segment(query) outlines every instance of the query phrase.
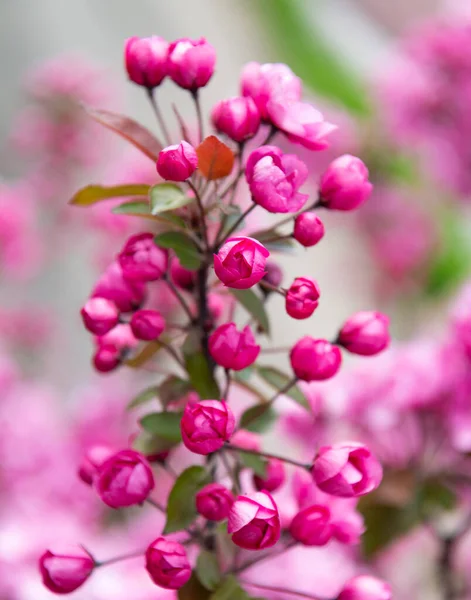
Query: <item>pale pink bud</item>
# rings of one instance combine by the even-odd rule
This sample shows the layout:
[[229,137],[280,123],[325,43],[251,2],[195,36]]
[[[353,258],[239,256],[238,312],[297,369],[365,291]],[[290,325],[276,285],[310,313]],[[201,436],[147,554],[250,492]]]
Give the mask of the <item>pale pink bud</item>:
[[347,510],[341,512],[332,519],[332,537],[341,543],[351,545],[356,545],[360,543],[362,534],[365,532],[365,525],[364,520],[361,514],[354,510]]
[[306,546],[322,546],[328,543],[332,534],[332,530],[330,521],[331,517],[330,511],[328,507],[321,505],[312,505],[298,512],[293,519],[290,525],[290,534],[295,540]]
[[116,348],[120,351],[125,351],[133,348],[138,345],[138,340],[134,335],[129,323],[122,323],[115,326],[114,328],[104,335],[96,338],[96,340],[98,347],[114,346]]
[[98,346],[93,358],[93,364],[97,371],[102,373],[106,373],[111,371],[118,367],[121,361],[121,352],[114,344],[104,344]]
[[300,379],[306,381],[325,380],[334,376],[338,371],[340,367],[342,358],[340,350],[336,346],[325,340],[305,336],[298,341],[293,347],[290,353],[290,357],[291,365],[296,376]]
[[243,429],[238,429],[234,434],[231,440],[231,444],[240,448],[248,450],[257,451],[261,451],[261,443],[259,434]]
[[345,211],[353,210],[359,207],[370,195],[373,188],[372,184],[368,180],[369,175],[367,167],[359,158],[349,155],[343,155],[334,160],[329,166],[321,178],[319,193],[322,204],[330,209]]
[[191,40],[187,38],[182,38],[172,43],[169,49],[168,68],[169,74],[173,81],[178,85],[193,92],[207,84],[213,74],[216,60],[216,52],[213,46],[207,42],[205,38],[201,38],[198,40]]
[[177,257],[174,257],[171,262],[170,272],[172,280],[177,286],[183,289],[191,291],[194,287],[196,279],[196,275],[195,271],[192,271],[181,266],[180,262]]
[[345,497],[355,497],[367,494],[378,487],[382,479],[382,468],[380,464],[367,447],[359,443],[345,443],[322,447],[314,461],[312,472],[316,485],[323,491],[334,496]]
[[237,142],[242,142],[254,136],[259,129],[261,120],[259,111],[253,99],[249,97],[235,97],[229,99],[220,101],[213,109],[212,114],[212,120],[215,127],[218,131],[224,133],[233,140]]
[[271,260],[266,262],[266,274],[262,279],[271,285],[278,288],[281,284],[283,279],[283,272],[280,266],[274,261]]
[[95,297],[89,299],[81,310],[81,314],[84,324],[88,331],[96,335],[103,335],[109,331],[118,323],[119,317],[119,311],[115,304],[111,301],[104,298]]
[[248,182],[253,201],[273,213],[286,213],[299,211],[304,205],[309,195],[299,193],[299,189],[305,182],[308,176],[308,169],[304,162],[292,154],[285,154],[275,146],[262,146],[251,153],[248,158],[245,169],[246,180]]
[[240,236],[231,238],[222,245],[219,251],[214,257],[214,267],[216,275],[227,287],[238,289],[247,289],[258,283],[263,277],[265,273],[266,260],[270,254],[268,250],[257,240],[252,238]]
[[217,483],[213,483],[207,485],[196,494],[196,507],[199,514],[209,520],[216,521],[221,521],[227,518],[235,499],[231,491],[223,485]]
[[241,75],[241,91],[243,96],[247,96],[252,98],[257,106],[263,119],[267,119],[267,104],[270,100],[278,95],[290,101],[296,101],[300,99],[302,92],[302,82],[292,71],[287,65],[279,63],[274,63],[260,64],[256,62],[250,62],[244,66]]
[[320,296],[320,290],[316,281],[306,277],[301,277],[295,279],[286,294],[285,303],[286,312],[293,318],[298,319],[304,319],[310,317],[318,306],[318,300]]
[[135,312],[131,318],[130,325],[132,332],[137,339],[149,341],[158,339],[164,330],[165,328],[165,321],[161,314],[157,311],[148,309],[144,309]]
[[168,267],[168,255],[167,251],[157,246],[154,242],[154,234],[150,233],[142,233],[130,237],[120,254],[118,258],[125,278],[145,282],[152,281],[160,279],[166,272]]
[[143,281],[131,281],[125,277],[122,269],[118,261],[114,261],[106,270],[100,278],[93,291],[92,296],[107,299],[115,303],[119,310],[123,312],[129,312],[140,306],[144,299],[145,287]]
[[280,537],[281,527],[277,505],[269,493],[264,491],[260,491],[249,495],[238,496],[231,509],[228,520],[228,533],[232,535],[232,542],[242,548],[249,550],[260,550],[274,546]]
[[81,480],[88,485],[92,484],[100,466],[111,456],[114,454],[114,450],[107,446],[100,445],[96,445],[89,448],[85,453],[80,464],[78,474]]
[[261,348],[256,343],[252,331],[248,325],[241,331],[237,330],[235,323],[228,323],[218,327],[211,335],[209,339],[209,350],[213,358],[217,364],[227,369],[232,369],[238,371],[246,368],[254,363],[258,356]]
[[130,80],[137,84],[151,89],[159,85],[167,74],[167,61],[169,46],[168,42],[158,36],[153,36],[145,38],[140,38],[135,36],[128,39],[125,44],[125,63],[127,72]]
[[56,594],[66,594],[74,591],[84,584],[92,572],[95,566],[94,561],[88,553],[82,550],[72,555],[66,554],[55,554],[50,551],[46,551],[39,559],[39,566],[43,583],[47,589]]
[[353,578],[346,583],[337,600],[392,600],[392,591],[390,585],[384,581],[375,577],[367,575],[361,575]]
[[182,141],[178,144],[172,145],[165,148],[159,153],[157,164],[157,170],[160,176],[165,180],[181,182],[187,180],[194,172],[198,165],[198,160],[196,152],[192,145],[185,141]]
[[208,293],[208,309],[210,316],[213,321],[216,321],[220,319],[227,305],[227,299],[220,294],[212,293]]
[[372,311],[362,311],[350,317],[342,327],[338,337],[338,343],[352,353],[367,356],[375,355],[387,348],[390,342],[389,329],[389,320],[387,316],[381,313]]
[[159,537],[148,546],[145,556],[146,562],[146,568],[153,582],[157,585],[165,589],[175,590],[181,588],[189,579],[191,575],[191,568],[185,548],[178,542],[169,540],[164,537]]
[[207,455],[220,449],[231,436],[235,428],[235,419],[232,411],[224,401],[214,400],[205,400],[199,403],[189,404],[186,405],[181,421],[181,430],[183,443],[188,449],[197,454]]
[[98,494],[104,503],[113,508],[119,508],[139,504],[145,501],[154,487],[154,479],[152,470],[150,465],[144,456],[134,450],[123,450],[108,458],[99,468],[98,474],[93,481]]
[[258,491],[265,490],[269,492],[273,492],[283,485],[285,478],[285,470],[284,463],[280,460],[271,458],[267,461],[266,468],[266,472],[263,478],[255,474],[253,478],[254,485]]
[[295,219],[293,235],[296,240],[304,247],[310,247],[316,245],[323,237],[325,233],[324,225],[320,218],[314,213],[310,211],[299,214]]

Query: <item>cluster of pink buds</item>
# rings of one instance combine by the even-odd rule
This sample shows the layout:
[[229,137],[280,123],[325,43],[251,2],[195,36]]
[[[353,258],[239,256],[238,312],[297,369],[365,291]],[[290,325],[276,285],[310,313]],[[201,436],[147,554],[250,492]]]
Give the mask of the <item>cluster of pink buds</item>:
[[[382,467],[367,446],[353,441],[314,448],[304,462],[263,451],[259,435],[277,415],[274,406],[279,396],[288,395],[310,410],[298,382],[322,381],[335,376],[341,365],[343,351],[371,357],[389,345],[388,318],[378,312],[361,312],[350,317],[331,340],[305,336],[290,348],[291,376],[259,362],[264,346],[256,336],[269,332],[267,307],[274,292],[284,296],[286,314],[295,319],[309,319],[323,299],[318,283],[307,276],[296,276],[288,288],[282,288],[283,272],[270,257],[280,239],[292,246],[312,247],[322,240],[326,229],[314,209],[348,211],[358,208],[372,191],[367,168],[359,158],[347,155],[334,160],[320,179],[318,196],[313,200],[301,189],[308,177],[308,166],[295,154],[286,153],[272,143],[277,134],[316,152],[328,147],[328,134],[335,129],[313,106],[301,100],[302,84],[286,65],[249,63],[242,71],[240,96],[218,102],[211,112],[216,134],[205,138],[199,91],[212,78],[216,52],[206,40],[180,39],[170,44],[158,37],[128,39],[124,53],[129,79],[146,89],[167,146],[134,121],[133,130],[142,134],[135,138],[128,127],[125,137],[152,159],[164,183],[113,188],[116,195],[128,197],[118,212],[146,218],[146,232],[131,236],[98,281],[82,311],[83,323],[96,339],[95,367],[103,373],[131,361],[134,367],[149,363],[164,349],[173,357],[169,372],[156,371],[157,383],[130,407],[157,397],[162,407],[141,417],[139,435],[131,437],[133,447],[115,452],[99,446],[90,449],[79,468],[80,478],[112,509],[145,504],[165,513],[167,523],[157,539],[154,534],[142,552],[151,581],[163,589],[186,589],[185,597],[192,597],[194,584],[206,590],[201,597],[245,597],[242,587],[275,590],[237,576],[254,564],[253,553],[263,550],[260,560],[295,546],[323,546],[333,539],[346,544],[358,543],[364,526],[349,502],[375,490],[382,480]],[[65,556],[48,552],[40,559],[44,585],[58,593],[72,592],[85,582],[92,571],[118,559],[99,562],[86,553]],[[168,77],[192,95],[199,124],[194,138],[177,112],[181,138],[171,144],[169,123],[163,119],[154,91]],[[165,456],[178,444],[195,462],[183,471],[176,463],[170,471],[176,479],[167,500],[163,501],[151,458]],[[389,585],[367,575],[347,581],[336,600],[390,600]],[[278,491],[301,474],[309,480],[300,487],[316,491],[311,502],[298,501],[299,511],[287,523]],[[161,280],[169,286],[184,318],[169,326],[150,299],[152,286]],[[244,220],[253,210],[285,215],[275,226],[251,232]],[[251,202],[244,211],[235,200],[243,180]],[[248,324],[239,325],[233,309],[237,303],[251,316]],[[255,401],[241,413],[237,396],[241,389]],[[268,399],[253,378],[259,377],[276,390]],[[219,302],[231,307],[227,320]],[[204,568],[207,562],[215,572],[207,577]],[[281,595],[289,596],[296,591],[279,589]],[[113,194],[104,188],[103,198]],[[279,229],[290,226],[288,235]],[[137,199],[128,202],[134,190]],[[79,193],[86,198],[88,187]]]

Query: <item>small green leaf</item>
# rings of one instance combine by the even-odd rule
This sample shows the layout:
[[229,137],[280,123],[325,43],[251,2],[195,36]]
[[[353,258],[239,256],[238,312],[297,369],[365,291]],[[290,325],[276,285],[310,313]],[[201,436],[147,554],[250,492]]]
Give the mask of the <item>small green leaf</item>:
[[221,579],[221,575],[216,555],[212,552],[204,550],[198,556],[196,567],[196,573],[199,580],[206,589],[210,590],[215,590]]
[[156,435],[153,435],[146,431],[141,431],[134,440],[132,445],[135,450],[146,456],[160,453],[170,449],[176,445],[176,444],[162,438]]
[[237,289],[229,289],[230,292],[245,309],[258,323],[263,331],[267,334],[269,334],[269,320],[262,301],[252,290],[248,289],[241,290]]
[[172,249],[177,256],[182,266],[190,270],[197,270],[201,264],[201,257],[196,246],[189,236],[182,232],[166,232],[156,236],[154,239],[156,244],[161,247]]
[[156,386],[152,386],[147,388],[142,391],[127,405],[127,409],[129,410],[146,403],[153,399],[157,396],[158,392],[158,388]]
[[251,469],[254,473],[262,478],[266,477],[267,460],[265,458],[258,455],[247,453],[240,449],[238,453],[240,460],[246,468]]
[[150,208],[148,202],[144,201],[136,201],[129,201],[114,207],[111,211],[114,214],[140,215],[144,215],[146,216],[150,215]]
[[211,591],[207,589],[202,585],[197,577],[194,572],[189,580],[183,587],[179,588],[177,594],[178,600],[208,600],[211,596]]
[[[289,383],[292,378],[285,374],[275,367],[261,366],[257,368],[257,372],[261,378],[273,388],[278,391],[284,388]],[[305,397],[297,386],[293,385],[285,394],[294,400],[303,407],[310,411],[310,407],[308,402]]]
[[210,600],[250,600],[250,598],[244,590],[240,586],[237,580],[233,575],[228,575],[214,593],[210,596]]
[[240,427],[248,430],[254,432],[262,433],[268,429],[273,424],[277,417],[276,413],[270,405],[268,403],[264,404],[259,404],[251,407],[242,414],[240,421]]
[[364,516],[365,522],[366,530],[362,536],[362,546],[366,557],[371,558],[374,554],[383,549],[400,536],[408,532],[420,522],[419,516],[414,506],[407,506],[403,508],[398,506],[382,504],[371,504],[367,501],[360,503],[360,510]]
[[191,525],[197,515],[195,503],[195,494],[211,480],[203,466],[192,466],[182,472],[175,482],[167,501],[167,521],[163,533],[167,534],[185,529]]
[[140,421],[140,423],[145,430],[173,443],[177,443],[181,441],[181,435],[180,424],[182,413],[178,412],[162,412],[160,413],[152,413],[144,416]]
[[170,404],[179,400],[189,392],[192,388],[189,382],[175,375],[169,375],[158,387],[158,396],[161,403],[164,408]]
[[436,477],[430,477],[424,481],[418,491],[418,501],[422,515],[429,517],[438,511],[451,510],[456,507],[457,497],[453,490],[451,489]]
[[185,361],[185,367],[189,376],[192,387],[199,395],[203,399],[220,399],[220,391],[207,359],[201,349],[201,345],[198,331],[194,330],[189,333],[182,347]]
[[140,368],[144,364],[158,352],[162,349],[162,345],[156,341],[151,341],[146,344],[142,349],[142,350],[132,357],[127,359],[125,362],[126,365],[132,368]]
[[145,184],[127,184],[123,185],[111,186],[90,185],[83,188],[78,191],[69,202],[69,204],[77,206],[89,206],[97,203],[101,201],[113,198],[129,196],[147,196],[150,186]]
[[154,215],[179,208],[194,202],[194,198],[186,195],[180,187],[171,183],[161,183],[151,187],[149,193],[151,209],[151,213]]

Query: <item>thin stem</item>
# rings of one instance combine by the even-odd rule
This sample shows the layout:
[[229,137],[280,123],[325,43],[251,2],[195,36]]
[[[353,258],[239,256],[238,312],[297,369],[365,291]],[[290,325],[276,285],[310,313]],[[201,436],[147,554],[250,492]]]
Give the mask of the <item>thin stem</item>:
[[220,453],[220,456],[223,463],[226,471],[232,482],[234,491],[236,494],[240,494],[241,489],[240,488],[240,484],[229,462],[226,454],[223,449]]
[[[239,226],[250,213],[256,208],[257,204],[253,203],[252,203],[250,207],[245,211],[240,216],[228,231],[224,233],[222,232],[224,236],[224,239],[228,238]],[[217,250],[217,248],[221,242],[223,240],[217,240],[216,242],[216,246],[215,250]]]
[[266,232],[275,230],[279,227],[293,220],[298,216],[303,213],[308,212],[317,208],[324,207],[319,198],[313,204],[297,213],[292,214],[288,216],[281,220],[269,229]]
[[202,233],[203,238],[206,249],[208,249],[209,245],[206,225],[205,212],[201,197],[197,189],[191,181],[187,179],[187,183],[195,195],[195,198],[197,202],[200,215],[200,222]]
[[223,395],[223,399],[226,400],[228,396],[231,383],[231,378],[230,369],[227,369],[226,367],[225,372],[226,382],[224,391]]
[[272,125],[270,128],[269,132],[267,137],[261,145],[262,146],[268,145],[273,139],[276,134],[277,134],[279,130],[274,126]]
[[196,111],[198,123],[198,129],[199,143],[203,142],[203,121],[201,105],[198,89],[192,92],[192,96],[195,104]]
[[171,139],[165,123],[159,108],[157,101],[155,92],[155,88],[147,88],[147,93],[154,113],[158,121],[160,127],[163,133],[166,144],[169,145],[171,144]]
[[311,465],[309,464],[302,463],[293,459],[270,453],[263,452],[249,449],[242,448],[228,443],[226,443],[224,447],[231,451],[254,455],[269,459],[276,459],[289,464],[305,469],[310,469]]
[[277,287],[262,279],[262,280],[259,281],[259,285],[264,288],[271,291],[275,292],[283,296],[287,295],[286,294],[283,290]]
[[312,600],[323,600],[317,596],[313,596],[304,592],[293,590],[287,588],[275,586],[271,586],[264,584],[257,583],[242,579],[239,580],[242,584],[266,591],[278,593],[282,594],[286,594],[297,597]]
[[145,552],[145,548],[144,550],[136,551],[128,554],[117,556],[107,560],[103,561],[95,561],[95,567],[98,568],[109,565],[126,560],[130,559],[144,556]]
[[156,501],[150,498],[148,498],[147,497],[146,502],[163,513],[166,513],[166,508]]
[[180,303],[185,312],[189,318],[191,323],[194,323],[195,319],[188,304],[182,295],[168,276],[164,278],[164,279]]
[[297,541],[292,541],[280,550],[269,553],[264,555],[260,555],[243,563],[239,566],[231,570],[231,573],[235,575],[242,572],[247,569],[265,560],[271,559],[276,557],[291,549],[296,545]]
[[291,347],[275,347],[273,348],[263,348],[262,347],[261,352],[266,354],[275,353],[287,353],[291,351]]
[[160,345],[166,350],[183,369],[185,369],[185,365],[181,358],[180,358],[178,354],[172,346],[161,341],[159,341]]

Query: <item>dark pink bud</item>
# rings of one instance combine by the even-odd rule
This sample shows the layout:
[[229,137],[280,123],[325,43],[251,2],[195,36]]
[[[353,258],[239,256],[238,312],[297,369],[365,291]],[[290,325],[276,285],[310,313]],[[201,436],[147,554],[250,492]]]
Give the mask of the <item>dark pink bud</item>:
[[95,565],[93,560],[89,554],[82,550],[73,555],[65,554],[55,554],[47,550],[39,559],[39,566],[43,583],[47,589],[56,594],[66,594],[74,591],[84,584],[93,571]]
[[392,591],[390,585],[384,581],[372,576],[366,575],[362,575],[353,578],[346,583],[337,600],[392,600]]
[[232,411],[224,401],[214,400],[205,400],[198,403],[188,404],[185,408],[181,421],[181,428],[183,443],[189,450],[197,454],[207,455],[220,449],[231,436],[235,428],[235,419]]
[[265,490],[269,492],[273,492],[283,485],[285,478],[285,470],[284,463],[277,459],[269,459],[266,466],[266,473],[263,478],[257,475],[254,475],[253,480],[256,489],[260,491]]
[[325,233],[324,225],[320,218],[314,213],[310,211],[299,214],[295,219],[293,235],[296,240],[304,247],[310,247],[316,245],[323,237]]
[[343,326],[338,337],[338,343],[352,353],[367,356],[375,355],[387,348],[390,342],[389,329],[389,320],[387,316],[381,313],[372,311],[362,311],[349,318]]
[[125,63],[127,72],[130,80],[139,85],[149,88],[153,88],[159,85],[167,74],[167,62],[169,45],[163,38],[156,36],[152,36],[146,38],[132,37],[127,40],[125,46]]
[[249,185],[253,201],[273,213],[286,213],[299,211],[304,205],[309,196],[299,193],[299,189],[305,182],[308,176],[308,169],[304,162],[299,159],[294,155],[284,153],[278,148],[274,146],[262,146],[251,153],[248,158],[245,169],[246,178]]
[[165,180],[182,182],[186,180],[193,174],[196,169],[198,164],[198,160],[196,152],[192,145],[185,141],[182,141],[178,144],[172,145],[165,148],[159,153],[157,164],[157,170],[160,176]]
[[137,339],[149,341],[158,339],[164,330],[165,328],[165,320],[159,312],[154,310],[144,309],[135,312],[131,319],[130,324],[132,332]]
[[231,491],[221,484],[215,483],[207,485],[196,494],[196,507],[199,514],[209,520],[216,521],[221,521],[227,518],[235,499]]
[[271,495],[267,492],[261,491],[248,495],[244,495],[238,496],[231,509],[228,520],[228,533],[233,534],[232,539],[233,543],[242,548],[249,550],[260,550],[274,546],[279,539],[281,530],[280,519],[277,506]]
[[322,546],[328,543],[332,535],[331,516],[329,508],[322,505],[312,505],[298,512],[293,519],[290,526],[290,533],[295,540],[306,546]]
[[233,140],[237,142],[242,142],[254,136],[259,129],[261,120],[259,111],[253,99],[249,97],[236,97],[221,101],[213,108],[212,115],[212,120],[215,127],[218,131],[224,133]]
[[295,279],[286,294],[285,303],[286,312],[292,317],[296,319],[304,319],[310,317],[318,306],[318,300],[320,296],[320,290],[318,285],[314,280],[304,277]]
[[172,280],[177,286],[183,289],[191,291],[194,287],[196,279],[195,271],[192,271],[181,266],[180,262],[177,257],[174,257],[171,262],[170,272]]
[[228,287],[238,289],[248,289],[260,281],[265,274],[266,260],[270,254],[268,250],[257,240],[247,237],[240,236],[231,238],[224,243],[221,247],[218,254],[214,255],[214,267],[217,277]]
[[123,450],[109,457],[100,467],[94,482],[97,492],[104,503],[113,508],[119,508],[139,504],[145,501],[154,487],[154,479],[152,470],[150,465],[144,456],[134,450]]
[[78,474],[81,480],[88,485],[92,484],[100,466],[111,456],[115,453],[109,446],[96,445],[88,449],[82,459],[79,468]]
[[275,287],[280,287],[283,279],[283,272],[280,266],[274,261],[271,260],[266,262],[266,274],[262,279],[271,285]]
[[81,310],[82,319],[87,330],[96,335],[100,336],[105,334],[113,328],[118,323],[119,317],[119,311],[114,302],[104,298],[95,297],[89,299]]
[[93,291],[92,296],[107,299],[115,303],[119,310],[123,312],[129,312],[135,309],[143,303],[145,288],[143,281],[131,281],[125,277],[122,269],[118,261],[114,261],[106,270],[100,278]]
[[327,341],[306,336],[300,339],[293,347],[290,354],[291,365],[296,376],[300,379],[305,381],[324,380],[331,378],[337,373],[340,367],[342,358],[339,348]]
[[323,491],[334,496],[347,497],[357,497],[373,491],[380,485],[382,478],[382,468],[380,464],[367,447],[358,443],[345,443],[322,447],[314,461],[312,472],[316,485]]
[[168,256],[167,251],[157,246],[154,242],[154,234],[150,233],[142,233],[130,237],[119,256],[119,261],[125,278],[142,282],[154,281],[159,279],[166,273],[168,266]]
[[372,184],[368,180],[369,175],[368,170],[364,163],[359,158],[349,155],[343,155],[332,162],[325,172],[321,179],[319,192],[321,201],[323,205],[330,209],[345,211],[353,210],[359,207],[369,196],[373,188]]
[[106,373],[111,371],[118,367],[121,361],[121,352],[114,344],[105,344],[98,346],[93,358],[93,363],[96,370],[102,373]]
[[238,371],[246,368],[254,363],[258,356],[260,351],[260,346],[256,344],[253,334],[249,326],[247,326],[241,331],[237,330],[235,323],[227,323],[217,328],[211,335],[209,339],[209,350],[216,363],[227,369],[232,369]]
[[191,568],[185,548],[178,542],[169,540],[164,537],[159,537],[146,549],[146,568],[153,582],[157,585],[165,589],[175,590],[181,588],[189,579],[191,575]]
[[207,84],[213,74],[216,60],[216,52],[213,46],[207,42],[205,38],[201,38],[198,40],[191,40],[187,38],[182,38],[172,43],[169,49],[168,70],[170,76],[175,83],[181,87],[195,92],[198,88],[203,87]]

